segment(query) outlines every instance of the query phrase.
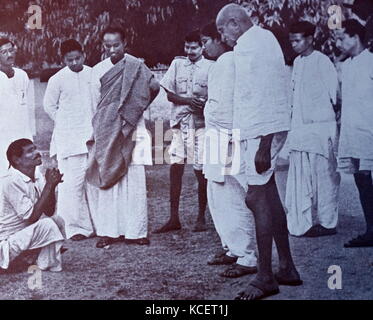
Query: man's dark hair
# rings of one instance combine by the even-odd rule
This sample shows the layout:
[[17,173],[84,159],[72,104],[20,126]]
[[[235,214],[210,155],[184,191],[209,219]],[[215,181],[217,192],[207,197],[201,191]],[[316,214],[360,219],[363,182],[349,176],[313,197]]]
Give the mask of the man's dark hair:
[[365,29],[363,25],[361,23],[354,19],[348,19],[342,23],[342,29],[343,27],[345,31],[343,31],[351,37],[358,35],[361,42],[364,43],[365,39]]
[[82,53],[83,53],[83,49],[79,42],[73,39],[70,39],[63,42],[62,43],[60,47],[60,49],[62,57],[63,57],[68,53],[69,53],[73,51],[78,51]]
[[15,163],[13,161],[13,157],[17,157],[18,158],[22,156],[24,147],[34,143],[31,140],[27,139],[19,139],[17,140],[12,142],[9,146],[6,153],[7,158],[10,164],[9,167],[11,166],[14,167],[15,165]]
[[201,47],[202,45],[202,43],[200,37],[200,32],[199,30],[195,30],[187,34],[185,38],[185,42],[197,42]]
[[102,33],[101,39],[103,39],[106,34],[113,34],[118,33],[120,36],[122,41],[124,42],[126,38],[126,36],[124,30],[122,28],[114,26],[109,26],[109,27],[105,29]]
[[316,28],[313,24],[307,21],[299,21],[299,22],[292,24],[290,27],[289,33],[292,34],[303,34],[304,37],[314,36]]
[[10,43],[13,47],[14,45],[14,43],[8,38],[0,38],[0,47],[4,45]]
[[207,36],[213,39],[217,39],[220,40],[221,38],[221,36],[217,29],[215,22],[213,22],[204,26],[201,30],[200,34],[203,36]]
[[351,8],[353,13],[354,13],[361,19],[365,21],[369,18],[369,16],[373,14],[373,0],[354,0],[353,4],[349,4],[345,3],[342,5],[345,7]]

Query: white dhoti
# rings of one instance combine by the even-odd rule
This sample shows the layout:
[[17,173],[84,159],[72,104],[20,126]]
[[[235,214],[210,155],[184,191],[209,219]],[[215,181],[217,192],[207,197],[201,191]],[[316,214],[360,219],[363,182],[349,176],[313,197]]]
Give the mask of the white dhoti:
[[338,221],[338,198],[340,179],[340,174],[336,172],[337,164],[332,148],[330,147],[329,158],[313,153],[297,151],[292,150],[290,154],[290,161],[286,191],[286,196],[285,200],[287,211],[287,221],[290,234],[298,236],[302,235],[308,231],[313,225],[319,224],[326,228],[335,228]]
[[37,249],[41,248],[37,261],[38,267],[42,270],[47,270],[57,272],[62,270],[62,263],[60,249],[61,249],[64,238],[60,230],[55,221],[51,218],[43,218],[35,223],[9,236],[7,239],[0,241],[0,267],[6,270],[9,266],[9,263],[22,253],[27,250]]
[[88,196],[94,227],[97,235],[115,238],[123,236],[128,239],[137,239],[147,237],[148,223],[147,207],[146,186],[145,169],[143,165],[129,165],[127,173],[119,182],[109,189],[105,190],[100,189],[88,184]]
[[68,239],[75,235],[80,234],[88,237],[93,234],[93,227],[87,200],[86,183],[85,178],[87,166],[87,154],[80,154],[62,159],[58,159],[58,166],[60,171],[64,174],[63,179],[63,183],[59,184],[58,188],[57,211],[57,215],[64,219],[66,238]]
[[245,187],[248,185],[266,185],[274,173],[278,157],[282,149],[285,144],[287,136],[287,132],[286,131],[282,132],[274,133],[271,147],[271,167],[266,171],[260,174],[256,171],[255,158],[261,142],[261,138],[248,139],[241,141],[241,161],[244,162],[240,165],[245,167],[245,173],[247,181],[242,185]]
[[209,207],[215,227],[221,239],[223,246],[228,247],[227,256],[238,257],[237,263],[244,266],[256,267],[257,261],[255,254],[255,225],[253,215],[245,204],[245,191],[238,181],[233,176],[225,176],[225,183],[216,182],[208,180],[208,201]]

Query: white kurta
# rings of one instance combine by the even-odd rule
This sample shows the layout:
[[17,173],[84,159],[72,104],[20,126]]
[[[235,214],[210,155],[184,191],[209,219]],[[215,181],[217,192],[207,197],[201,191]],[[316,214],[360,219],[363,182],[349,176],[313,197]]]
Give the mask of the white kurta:
[[303,151],[320,154],[327,158],[329,157],[329,142],[336,143],[337,131],[337,125],[332,103],[336,103],[336,99],[338,84],[338,78],[336,70],[329,58],[320,52],[314,51],[311,55],[304,57],[299,56],[295,59],[292,77],[292,85],[293,93],[292,106],[291,129],[288,135],[288,146],[290,150]]
[[[241,149],[241,158],[244,163],[247,180],[245,184],[252,185],[263,185],[267,183],[273,174],[277,158],[286,140],[286,133],[290,128],[290,110],[288,102],[288,90],[284,57],[280,46],[274,35],[269,31],[257,26],[253,26],[240,36],[234,49],[235,70],[233,128],[240,129]],[[255,167],[255,156],[259,146],[261,137],[275,133],[271,149],[271,168],[262,174],[258,174]]]
[[73,72],[67,66],[50,78],[48,84],[44,98],[44,109],[55,123],[50,149],[50,156],[57,155],[58,165],[60,171],[64,174],[63,183],[58,186],[57,215],[64,219],[66,236],[68,238],[78,234],[89,236],[93,233],[93,226],[91,221],[87,198],[85,177],[87,166],[88,149],[85,142],[92,136],[92,113],[91,90],[90,86],[91,78],[91,67],[85,66],[81,72]]
[[[256,266],[254,217],[245,204],[245,189],[238,183],[244,173],[238,169],[235,175],[228,175],[227,168],[232,168],[232,163],[228,160],[229,154],[232,150],[233,95],[235,70],[233,56],[233,52],[227,52],[219,57],[214,65],[210,68],[208,80],[208,100],[204,112],[206,124],[205,149],[205,156],[204,173],[208,181],[207,193],[209,207],[215,227],[221,239],[223,246],[228,248],[227,255],[238,257],[237,263],[244,266]],[[241,155],[237,149],[235,155]]]
[[67,67],[62,69],[49,79],[44,98],[44,109],[54,122],[54,126],[53,135],[50,148],[50,156],[56,155],[61,159],[74,155],[83,154],[88,152],[86,143],[92,134],[92,107],[90,87],[91,77],[91,67],[85,66],[81,72],[73,72]]
[[373,127],[372,123],[373,115],[373,54],[369,50],[365,50],[354,58],[350,58],[345,61],[342,66],[342,105],[341,130],[338,154],[339,160],[344,160],[350,158],[360,159],[360,170],[369,170],[373,171]]
[[24,251],[38,248],[42,249],[38,257],[37,264],[41,270],[62,271],[62,266],[60,250],[64,238],[54,218],[44,217],[40,218],[36,223],[30,225],[26,222],[32,215],[33,209],[40,196],[45,184],[44,179],[37,171],[35,174],[35,182],[14,168],[11,168],[3,181],[1,193],[1,201],[3,205],[0,215],[0,267],[4,269],[8,268],[11,261]]
[[[144,118],[142,117],[137,125],[136,138],[136,145],[133,152],[132,161],[128,168],[128,172],[119,182],[109,189],[105,190],[100,189],[88,184],[89,198],[93,222],[97,236],[106,236],[115,238],[123,235],[128,239],[135,239],[147,237],[148,223],[145,170],[144,165],[152,165],[151,148],[151,139],[146,131]],[[92,85],[93,109],[96,109],[97,105],[100,100],[100,78],[114,66],[109,58],[94,66],[92,72]]]
[[288,131],[290,126],[290,111],[287,94],[288,90],[284,57],[280,46],[274,35],[269,31],[256,26],[253,26],[237,39],[237,43],[234,48],[235,72],[234,110],[233,119],[233,127],[241,130],[240,134],[242,139],[251,139],[277,132]]
[[290,160],[285,202],[287,210],[287,221],[290,234],[298,236],[302,235],[306,232],[315,224],[320,224],[326,228],[335,228],[338,221],[338,197],[340,178],[336,170],[337,166],[336,155],[337,125],[332,103],[336,103],[336,98],[338,83],[337,73],[330,59],[320,52],[314,51],[311,55],[304,57],[298,56],[294,63],[292,82],[293,93],[291,129],[288,135],[288,146],[290,150]]
[[232,155],[233,139],[233,133],[235,139],[239,140],[239,135],[236,137],[237,130],[233,131],[233,103],[234,81],[235,73],[234,56],[233,52],[227,52],[220,56],[210,69],[208,79],[208,99],[204,111],[206,125],[204,163],[203,171],[206,178],[218,182],[224,182],[225,173],[228,173],[228,168],[230,168],[230,173],[235,175],[236,179],[241,179],[240,172],[240,167],[232,167],[233,163],[237,163],[238,159],[232,159],[236,156],[240,157],[239,143],[235,143],[236,149]]
[[5,175],[6,175],[9,164],[6,157],[6,151],[10,143],[15,140],[22,138],[32,139],[32,134],[29,107],[27,103],[27,95],[30,81],[27,75],[22,69],[14,68],[15,73],[13,77],[9,79],[6,74],[0,71],[0,178]]

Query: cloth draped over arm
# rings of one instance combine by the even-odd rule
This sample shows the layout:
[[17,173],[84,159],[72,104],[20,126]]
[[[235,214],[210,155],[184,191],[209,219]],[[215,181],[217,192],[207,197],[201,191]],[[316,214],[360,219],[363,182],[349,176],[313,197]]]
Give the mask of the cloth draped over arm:
[[136,143],[134,131],[139,120],[150,103],[151,97],[151,90],[150,83],[153,77],[152,72],[138,59],[126,54],[126,58],[116,64],[100,79],[101,85],[101,97],[92,121],[93,129],[93,136],[87,143],[89,151],[89,161],[87,173],[87,181],[91,184],[103,189],[110,188],[126,175],[130,163],[132,158],[132,153]]

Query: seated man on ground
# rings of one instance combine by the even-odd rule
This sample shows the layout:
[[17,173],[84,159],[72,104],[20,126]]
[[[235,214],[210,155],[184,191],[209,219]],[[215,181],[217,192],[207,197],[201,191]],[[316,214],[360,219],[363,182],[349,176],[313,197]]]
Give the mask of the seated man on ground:
[[27,139],[20,139],[11,143],[7,151],[7,157],[10,164],[9,174],[3,179],[0,202],[0,269],[8,269],[11,262],[23,252],[36,249],[40,250],[36,263],[41,270],[48,270],[56,272],[62,270],[61,249],[64,238],[60,230],[63,230],[60,222],[53,217],[56,202],[55,195],[55,190],[58,184],[62,182],[62,176],[58,169],[47,169],[45,180],[35,168],[41,164],[41,156],[32,141]]

